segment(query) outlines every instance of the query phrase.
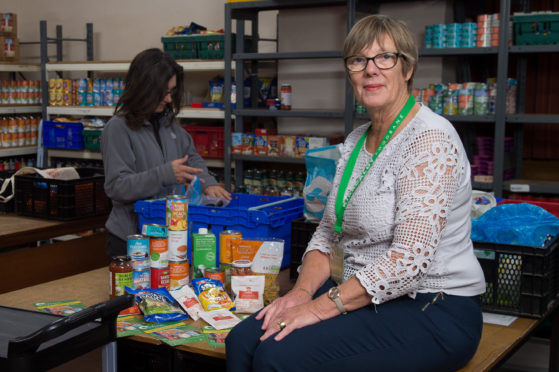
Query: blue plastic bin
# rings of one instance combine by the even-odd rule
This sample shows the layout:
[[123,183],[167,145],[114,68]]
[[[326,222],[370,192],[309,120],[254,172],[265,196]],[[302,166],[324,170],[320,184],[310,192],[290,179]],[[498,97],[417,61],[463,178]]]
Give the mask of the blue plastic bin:
[[[288,267],[290,262],[291,240],[291,221],[303,217],[303,198],[291,198],[287,196],[278,197],[242,194],[232,194],[233,198],[228,207],[216,207],[189,205],[188,216],[188,257],[191,261],[191,235],[203,226],[216,235],[218,261],[219,259],[219,233],[224,230],[233,230],[240,231],[245,238],[279,238],[284,240],[284,256],[282,262],[282,268]],[[138,215],[140,232],[143,223],[165,224],[165,209],[166,203],[165,199],[137,201],[134,206],[134,210]]]
[[42,126],[42,138],[44,147],[56,149],[84,150],[83,124],[80,122],[67,122],[43,121]]

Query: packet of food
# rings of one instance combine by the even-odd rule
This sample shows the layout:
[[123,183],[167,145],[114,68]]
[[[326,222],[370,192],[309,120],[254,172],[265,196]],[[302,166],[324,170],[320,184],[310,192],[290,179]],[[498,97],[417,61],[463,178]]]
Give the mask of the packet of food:
[[205,311],[210,311],[220,309],[234,310],[234,304],[222,285],[221,281],[205,277],[192,279],[192,285],[197,296]]
[[196,294],[192,288],[188,285],[179,288],[175,290],[171,290],[170,293],[171,295],[187,313],[191,318],[195,321],[199,319],[199,313],[203,312],[204,310],[201,305]]
[[280,271],[284,248],[284,240],[273,238],[264,240],[255,255],[252,261],[252,270],[254,274],[260,275],[264,275],[265,279],[264,298],[264,305],[270,304],[273,300],[277,298],[280,288],[277,282],[277,277]]
[[146,321],[158,323],[170,321],[177,321],[187,319],[188,315],[178,306],[165,286],[157,289],[142,288],[136,289],[125,287],[127,292],[135,295],[135,300],[143,314]]
[[264,306],[264,299],[263,297],[265,285],[265,276],[254,275],[238,276],[231,276],[231,286],[235,299],[235,307],[237,313],[246,313],[251,314],[256,312]]
[[226,329],[232,328],[241,321],[237,316],[230,311],[226,309],[219,309],[200,313],[200,317],[209,324],[217,330]]

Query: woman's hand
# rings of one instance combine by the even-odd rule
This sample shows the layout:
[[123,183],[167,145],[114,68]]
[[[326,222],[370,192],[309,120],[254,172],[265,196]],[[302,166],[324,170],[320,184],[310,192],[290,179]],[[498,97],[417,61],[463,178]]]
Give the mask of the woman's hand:
[[318,314],[320,313],[316,308],[316,301],[310,301],[293,307],[290,307],[276,313],[275,316],[268,319],[270,321],[265,329],[265,333],[261,336],[260,341],[264,341],[273,334],[277,333],[273,340],[280,341],[293,331],[297,329],[317,323],[321,321],[321,319]]
[[231,200],[232,198],[230,193],[220,186],[216,185],[212,185],[205,188],[204,192],[206,195],[218,198],[224,198],[228,200]]
[[256,317],[257,320],[264,318],[262,329],[267,332],[262,336],[261,341],[270,336],[269,334],[277,332],[279,328],[278,323],[278,315],[289,309],[311,302],[311,299],[308,294],[303,291],[292,291],[281,297],[276,299],[262,310]]
[[[175,174],[176,180],[178,184],[182,184],[186,182],[190,182],[194,180],[195,175],[203,172],[203,170],[199,168],[196,168],[185,165],[188,159],[188,154],[185,157],[174,160],[171,162],[174,174]],[[201,182],[204,182],[204,180],[200,179]]]

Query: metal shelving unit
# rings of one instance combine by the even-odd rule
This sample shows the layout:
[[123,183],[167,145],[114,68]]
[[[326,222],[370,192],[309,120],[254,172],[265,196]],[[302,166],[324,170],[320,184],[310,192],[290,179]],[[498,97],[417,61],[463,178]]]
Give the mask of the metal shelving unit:
[[[16,105],[5,104],[0,106],[0,115],[36,114],[41,112],[41,105],[20,104]],[[33,72],[40,72],[41,68],[40,64],[32,63],[6,62],[0,62],[0,72],[16,73]],[[37,154],[37,145],[31,146],[4,148],[0,147],[0,158],[4,157],[19,156],[32,155]]]
[[[237,155],[231,155],[231,141],[232,131],[242,131],[244,118],[264,117],[305,118],[344,118],[346,135],[353,129],[354,116],[353,107],[353,93],[348,81],[346,84],[346,99],[345,110],[326,110],[309,108],[304,110],[272,110],[249,108],[243,108],[243,100],[237,99],[236,108],[232,108],[230,97],[232,88],[231,83],[233,75],[229,63],[233,63],[236,67],[235,82],[244,81],[244,68],[248,67],[252,76],[258,76],[258,63],[264,61],[315,59],[334,59],[341,58],[342,54],[340,50],[332,50],[297,52],[257,53],[257,43],[252,43],[252,50],[244,50],[245,22],[251,22],[251,35],[258,35],[258,13],[264,11],[290,9],[300,9],[337,6],[344,6],[348,8],[347,17],[348,31],[355,19],[357,0],[328,0],[324,1],[312,0],[299,1],[295,0],[272,0],[264,1],[226,3],[225,8],[225,87],[224,91],[225,103],[225,164],[233,163],[236,170],[236,178],[232,180],[231,168],[226,166],[224,172],[226,187],[230,187],[233,181],[238,186],[242,184],[243,162],[260,162],[273,163],[304,164],[304,158],[295,158]],[[237,51],[232,53],[233,36],[235,32]],[[232,20],[236,20],[236,29],[233,31]],[[234,114],[235,120],[234,129],[231,118]]]

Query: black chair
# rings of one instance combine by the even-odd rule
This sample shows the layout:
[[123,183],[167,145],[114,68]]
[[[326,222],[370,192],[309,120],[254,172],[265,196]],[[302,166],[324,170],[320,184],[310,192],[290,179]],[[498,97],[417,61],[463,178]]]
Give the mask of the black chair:
[[[134,304],[134,295],[127,294],[87,308],[66,317],[40,312],[0,306],[0,371],[38,371],[50,369],[73,359],[104,345],[103,355],[104,359],[109,346],[116,347],[116,324],[118,313]],[[103,365],[104,369],[116,370],[116,349],[114,349],[114,359]]]

